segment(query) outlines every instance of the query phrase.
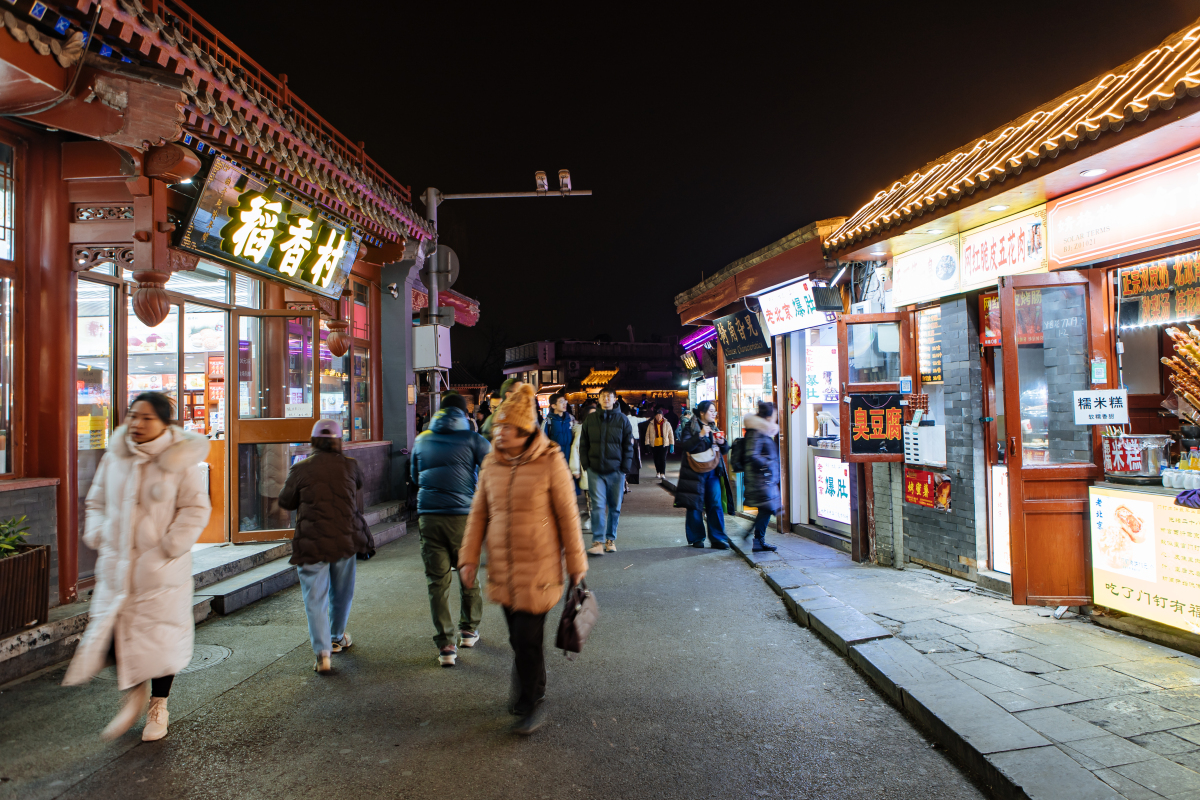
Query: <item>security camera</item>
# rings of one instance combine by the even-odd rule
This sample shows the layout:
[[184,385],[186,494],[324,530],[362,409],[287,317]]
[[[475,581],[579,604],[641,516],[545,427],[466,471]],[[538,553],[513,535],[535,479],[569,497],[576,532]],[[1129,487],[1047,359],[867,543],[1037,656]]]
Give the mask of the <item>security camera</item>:
[[399,294],[398,283],[393,282],[386,287],[389,292],[394,299],[398,299]]

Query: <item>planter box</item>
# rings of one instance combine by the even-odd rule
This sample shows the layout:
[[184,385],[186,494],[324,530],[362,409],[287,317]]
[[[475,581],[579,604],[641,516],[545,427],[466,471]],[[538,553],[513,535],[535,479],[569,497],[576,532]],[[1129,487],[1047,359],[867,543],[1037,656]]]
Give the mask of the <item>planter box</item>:
[[28,626],[48,622],[49,601],[50,547],[45,545],[22,547],[20,554],[0,559],[0,638]]

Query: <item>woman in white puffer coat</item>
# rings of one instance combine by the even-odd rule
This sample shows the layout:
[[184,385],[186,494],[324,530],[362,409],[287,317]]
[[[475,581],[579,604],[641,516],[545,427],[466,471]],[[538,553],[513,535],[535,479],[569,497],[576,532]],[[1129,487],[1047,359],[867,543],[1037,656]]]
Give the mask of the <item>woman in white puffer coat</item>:
[[130,689],[121,710],[101,735],[108,739],[122,735],[140,717],[152,693],[143,741],[160,739],[167,734],[167,698],[172,680],[192,659],[194,634],[191,562],[191,550],[208,522],[211,508],[200,463],[209,455],[209,439],[173,425],[171,401],[163,394],[147,392],[136,397],[124,422],[114,433],[87,496],[84,543],[99,552],[89,623],[64,679],[66,685],[83,684],[100,672],[110,658],[115,659],[119,689]]

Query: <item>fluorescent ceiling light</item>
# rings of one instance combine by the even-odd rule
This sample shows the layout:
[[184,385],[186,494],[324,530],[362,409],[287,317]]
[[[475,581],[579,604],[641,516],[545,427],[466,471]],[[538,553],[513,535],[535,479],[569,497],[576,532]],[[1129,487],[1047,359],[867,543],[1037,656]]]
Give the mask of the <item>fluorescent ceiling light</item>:
[[987,211],[998,212],[1003,211],[1008,209],[1010,207],[1007,205],[1000,204],[987,207]]
[[930,235],[934,235],[941,234],[943,231],[940,229],[929,229],[923,233]]
[[1099,176],[1104,174],[1108,171],[1103,168],[1093,168],[1082,171],[1079,175],[1090,178]]

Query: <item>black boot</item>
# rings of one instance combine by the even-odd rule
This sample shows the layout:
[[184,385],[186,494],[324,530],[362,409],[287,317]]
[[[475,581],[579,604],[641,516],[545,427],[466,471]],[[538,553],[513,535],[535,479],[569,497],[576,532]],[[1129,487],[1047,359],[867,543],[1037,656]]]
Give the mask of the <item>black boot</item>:
[[512,726],[512,731],[516,734],[524,736],[531,735],[543,726],[545,722],[545,718],[544,703],[538,702],[533,708]]
[[752,547],[752,552],[760,552],[764,551],[773,552],[777,550],[776,546],[769,544],[763,539],[758,539],[756,538]]

